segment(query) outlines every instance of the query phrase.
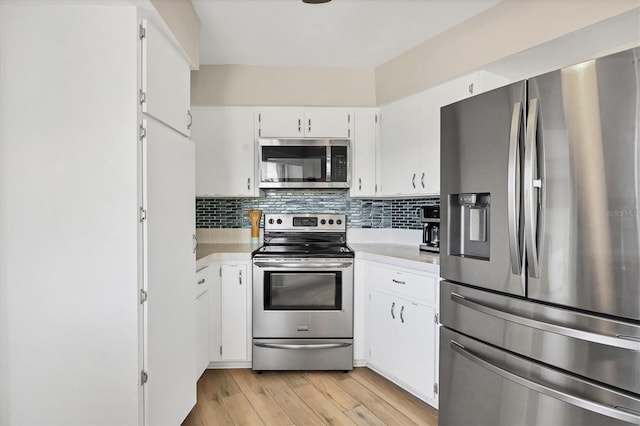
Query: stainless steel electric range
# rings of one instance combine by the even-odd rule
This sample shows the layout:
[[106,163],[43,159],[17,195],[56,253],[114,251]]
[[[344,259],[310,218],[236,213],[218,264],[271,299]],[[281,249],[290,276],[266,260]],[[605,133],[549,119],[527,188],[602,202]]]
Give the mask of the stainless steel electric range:
[[351,370],[353,365],[353,251],[346,245],[346,216],[342,214],[265,214],[264,245],[253,253],[253,370]]

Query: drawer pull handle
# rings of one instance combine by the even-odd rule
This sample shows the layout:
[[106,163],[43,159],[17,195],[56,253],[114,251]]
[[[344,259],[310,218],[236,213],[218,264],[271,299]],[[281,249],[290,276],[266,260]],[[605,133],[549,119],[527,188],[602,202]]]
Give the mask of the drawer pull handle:
[[406,322],[404,320],[403,314],[404,310],[404,308],[406,307],[402,306],[400,312],[400,318],[402,323]]
[[204,284],[205,282],[205,278],[203,278],[199,280],[197,284],[200,285]]
[[397,284],[405,285],[406,283],[405,281],[401,281],[394,279],[392,279],[393,282]]
[[395,302],[392,302],[391,311],[392,320],[393,319],[395,319],[394,309],[395,307]]

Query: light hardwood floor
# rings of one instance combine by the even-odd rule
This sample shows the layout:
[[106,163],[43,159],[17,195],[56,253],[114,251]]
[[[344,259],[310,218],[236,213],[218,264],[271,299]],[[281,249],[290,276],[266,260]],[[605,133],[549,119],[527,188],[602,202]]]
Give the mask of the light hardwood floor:
[[203,425],[415,425],[437,425],[437,411],[428,405],[368,368],[360,367],[348,373],[336,372],[266,372],[258,374],[249,369],[206,370],[197,385],[197,404],[185,420],[182,426]]

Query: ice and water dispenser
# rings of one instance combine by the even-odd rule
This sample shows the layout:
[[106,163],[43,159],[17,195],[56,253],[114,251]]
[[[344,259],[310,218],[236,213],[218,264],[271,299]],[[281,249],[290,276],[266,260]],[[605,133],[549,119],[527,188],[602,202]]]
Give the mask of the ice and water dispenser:
[[466,193],[462,194],[450,194],[448,202],[449,218],[448,255],[466,257],[489,261],[490,256],[490,214],[491,200],[490,193]]

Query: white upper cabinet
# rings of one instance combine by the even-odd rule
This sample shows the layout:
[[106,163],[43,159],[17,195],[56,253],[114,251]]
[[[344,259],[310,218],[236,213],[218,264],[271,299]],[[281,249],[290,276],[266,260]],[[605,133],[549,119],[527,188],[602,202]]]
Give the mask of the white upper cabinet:
[[259,196],[259,191],[254,179],[255,170],[254,113],[252,107],[194,107],[192,112],[193,116],[193,125],[191,131],[191,139],[195,142],[196,150],[196,195],[200,197],[250,197]]
[[399,195],[412,195],[418,193],[419,177],[418,173],[419,165],[419,147],[420,139],[419,100],[417,96],[413,96],[381,107],[382,120],[380,132],[381,136],[380,151],[380,195],[390,196]]
[[379,110],[376,108],[358,108],[354,110],[354,128],[353,141],[351,147],[352,180],[350,192],[350,196],[355,197],[368,197],[376,195],[377,187],[376,163],[377,161],[377,145],[379,137],[379,124],[378,116]]
[[351,138],[351,131],[352,111],[344,108],[314,108],[292,107],[263,107],[256,110],[256,136],[263,138]]
[[427,196],[438,195],[440,191],[440,108],[444,106],[508,83],[508,79],[484,71],[480,71],[469,75],[455,79],[413,96],[386,105],[381,108],[380,173],[381,186],[378,195],[389,196],[405,195],[410,196]]
[[190,69],[188,63],[180,53],[164,36],[160,31],[149,22],[144,19],[140,28],[142,43],[142,87],[139,95],[143,112],[183,134],[188,136],[191,123],[190,108]]

